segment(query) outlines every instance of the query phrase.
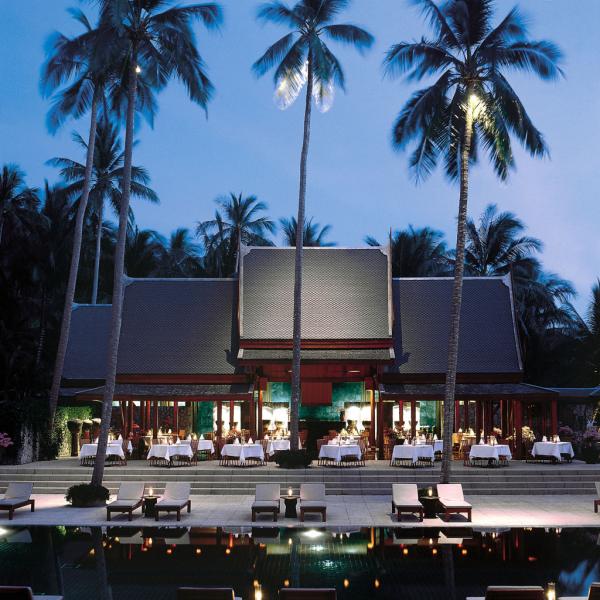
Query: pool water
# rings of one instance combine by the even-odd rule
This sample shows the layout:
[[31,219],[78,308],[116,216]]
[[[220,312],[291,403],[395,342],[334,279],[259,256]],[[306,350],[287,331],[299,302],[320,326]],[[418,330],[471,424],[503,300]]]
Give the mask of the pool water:
[[174,600],[178,586],[230,586],[245,600],[254,600],[259,589],[264,600],[277,598],[277,591],[286,585],[304,587],[336,587],[340,599],[383,598],[461,600],[468,596],[483,596],[487,585],[546,585],[555,581],[559,595],[586,596],[590,582],[600,580],[600,529],[517,529],[497,530],[402,528],[359,529],[173,528],[112,527],[108,528],[22,527],[3,524],[0,528],[0,584],[31,586],[36,594],[61,594],[68,600],[84,598],[88,600]]

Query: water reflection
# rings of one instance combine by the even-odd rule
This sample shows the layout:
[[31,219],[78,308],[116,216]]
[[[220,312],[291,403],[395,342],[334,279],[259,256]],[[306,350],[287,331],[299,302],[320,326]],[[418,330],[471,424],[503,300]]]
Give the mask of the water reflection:
[[158,528],[134,527],[87,528],[41,527],[23,528],[12,526],[0,528],[0,583],[14,585],[31,585],[36,593],[61,594],[68,600],[85,597],[91,600],[136,600],[140,598],[172,599],[178,586],[231,586],[244,600],[254,598],[258,589],[265,600],[276,598],[278,589],[288,586],[328,586],[337,588],[339,598],[372,598],[423,597],[457,600],[466,596],[482,596],[487,585],[545,585],[550,581],[558,582],[559,595],[586,595],[590,582],[600,580],[600,548],[597,543],[598,530],[565,529],[561,530],[525,529],[496,530],[403,528],[353,529],[203,528],[169,527]]

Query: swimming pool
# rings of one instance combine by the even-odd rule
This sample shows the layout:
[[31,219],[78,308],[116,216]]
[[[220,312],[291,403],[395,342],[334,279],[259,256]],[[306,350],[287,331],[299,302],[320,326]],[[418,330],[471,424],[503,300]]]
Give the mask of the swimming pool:
[[336,587],[339,598],[407,598],[456,600],[483,594],[487,585],[545,585],[555,581],[560,595],[586,595],[590,582],[600,580],[600,529],[509,529],[505,530],[406,528],[349,529],[207,528],[166,527],[162,528],[123,527],[98,528],[30,527],[0,525],[0,584],[31,585],[35,593],[63,594],[66,599],[173,600],[178,586],[230,586],[245,600],[254,598],[259,585],[264,600],[277,598],[277,590],[287,585],[307,587]]

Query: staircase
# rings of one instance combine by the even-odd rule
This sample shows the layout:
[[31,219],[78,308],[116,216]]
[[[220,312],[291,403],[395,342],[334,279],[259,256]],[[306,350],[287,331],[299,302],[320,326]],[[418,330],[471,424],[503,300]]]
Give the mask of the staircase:
[[[325,482],[327,495],[390,495],[392,483],[416,483],[420,488],[435,485],[439,478],[439,467],[415,469],[392,468],[371,463],[362,468],[326,468],[314,466],[308,469],[294,470],[279,469],[271,464],[265,467],[231,468],[219,467],[216,462],[205,463],[197,467],[151,468],[140,461],[130,461],[126,467],[106,467],[104,485],[115,493],[121,481],[143,481],[160,494],[168,481],[190,481],[193,495],[253,495],[256,483],[278,482],[285,491],[290,485],[296,492],[302,482]],[[600,480],[600,465],[595,467],[576,463],[568,465],[530,465],[514,462],[507,468],[476,468],[454,467],[451,481],[462,483],[466,495],[518,495],[595,494],[595,482]],[[76,466],[73,462],[63,467],[60,460],[52,463],[40,463],[18,466],[0,466],[0,492],[4,491],[9,481],[34,481],[34,493],[64,494],[71,485],[90,482],[92,468]]]

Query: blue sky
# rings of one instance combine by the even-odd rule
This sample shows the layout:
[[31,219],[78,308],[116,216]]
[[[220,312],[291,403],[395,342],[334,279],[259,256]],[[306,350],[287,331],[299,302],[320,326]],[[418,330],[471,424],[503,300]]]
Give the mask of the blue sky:
[[[221,33],[208,33],[198,26],[198,44],[217,90],[206,120],[203,110],[187,101],[184,89],[175,82],[159,97],[160,109],[154,129],[141,125],[134,162],[147,168],[162,202],[159,206],[134,203],[138,225],[167,234],[178,226],[191,227],[214,214],[214,198],[230,191],[256,195],[267,203],[274,218],[292,215],[296,210],[303,107],[300,101],[284,112],[274,106],[272,78],[255,79],[249,66],[283,31],[275,26],[260,27],[254,19],[257,3],[253,0],[222,0],[227,20]],[[600,48],[597,41],[600,0],[520,0],[519,5],[531,19],[531,37],[556,41],[564,52],[566,79],[553,84],[513,75],[512,81],[537,126],[544,132],[551,150],[551,159],[533,160],[519,149],[516,153],[517,169],[506,184],[498,181],[484,161],[472,171],[470,215],[477,217],[489,202],[517,213],[529,226],[528,233],[543,239],[545,267],[573,281],[580,295],[575,305],[583,311],[589,299],[591,285],[600,275],[600,198],[597,190],[600,159],[595,140],[600,139]],[[419,13],[402,0],[355,0],[344,20],[363,25],[376,36],[376,44],[367,56],[335,46],[347,75],[347,94],[338,93],[333,107],[327,114],[314,113],[309,164],[307,213],[321,223],[332,224],[331,239],[342,245],[361,245],[367,233],[384,240],[389,228],[428,225],[446,232],[450,246],[454,246],[454,228],[458,191],[438,172],[417,187],[409,177],[406,154],[396,154],[390,146],[390,129],[395,116],[416,85],[382,80],[380,63],[385,50],[394,42],[419,38],[426,30]],[[45,130],[45,114],[49,104],[39,96],[38,80],[45,39],[54,29],[70,34],[79,31],[65,10],[79,0],[1,0],[0,35],[4,43],[0,61],[0,163],[15,162],[27,172],[29,184],[40,186],[45,178],[56,181],[56,171],[43,163],[52,156],[82,157],[70,138],[73,129],[85,134],[85,122],[70,122],[54,137]],[[497,0],[498,18],[502,17],[516,2]]]

